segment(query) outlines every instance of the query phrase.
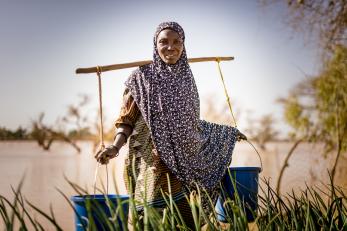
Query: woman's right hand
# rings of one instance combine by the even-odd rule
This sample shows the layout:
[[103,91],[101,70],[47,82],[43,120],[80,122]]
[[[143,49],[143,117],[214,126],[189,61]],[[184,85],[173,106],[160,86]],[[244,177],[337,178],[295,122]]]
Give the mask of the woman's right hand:
[[109,160],[117,156],[118,156],[119,150],[115,145],[111,145],[107,147],[98,151],[95,156],[96,159],[99,163],[104,164],[108,164]]
[[246,137],[243,133],[242,134],[239,130],[237,136],[237,141],[246,140],[247,140],[247,135]]

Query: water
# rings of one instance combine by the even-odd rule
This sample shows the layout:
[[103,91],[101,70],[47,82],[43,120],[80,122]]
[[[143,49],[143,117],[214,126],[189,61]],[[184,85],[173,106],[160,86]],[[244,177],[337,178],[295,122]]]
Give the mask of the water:
[[[51,203],[58,222],[64,230],[74,230],[74,216],[73,211],[65,200],[59,193],[56,188],[61,190],[69,197],[75,194],[65,179],[64,175],[71,181],[87,188],[93,194],[93,185],[96,163],[92,149],[92,144],[88,142],[79,142],[82,151],[79,155],[72,147],[64,143],[54,143],[49,151],[44,151],[34,142],[13,141],[15,142],[0,142],[0,194],[13,199],[13,194],[9,185],[16,187],[24,176],[24,183],[22,191],[26,199],[46,212],[49,212],[49,207]],[[281,189],[283,193],[288,192],[293,188],[297,190],[307,184],[312,185],[319,184],[320,181],[328,182],[327,168],[331,168],[333,161],[333,155],[325,159],[317,153],[322,147],[304,144],[295,152],[284,175]],[[271,178],[271,184],[275,185],[279,171],[286,154],[291,147],[291,143],[271,143],[266,152],[260,150],[263,162],[263,171],[260,177]],[[260,166],[259,158],[247,143],[238,143],[234,152],[232,166]],[[124,148],[117,159],[108,165],[109,175],[109,193],[115,193],[112,174],[115,178],[119,193],[126,194],[122,176],[126,151]],[[347,184],[343,176],[347,175],[347,156],[345,153],[339,162],[336,181],[340,185],[347,188]],[[105,167],[101,166],[99,170],[99,178],[97,185],[101,188],[101,179],[105,185],[106,175]],[[42,221],[48,231],[53,229],[38,214],[37,219]]]
[[[70,181],[86,187],[91,194],[93,191],[94,174],[96,166],[92,151],[92,144],[87,142],[83,142],[79,144],[82,148],[82,152],[79,154],[69,145],[62,143],[54,143],[50,151],[44,151],[34,142],[0,142],[0,194],[13,199],[13,194],[9,185],[16,187],[24,176],[24,183],[22,191],[26,199],[46,212],[49,212],[49,206],[52,205],[58,221],[64,230],[73,230],[74,218],[73,210],[69,206],[69,205],[57,190],[56,188],[60,189],[69,197],[74,195],[74,191],[63,177],[66,176]],[[124,154],[121,154],[117,162],[113,161],[108,167],[111,174],[113,168],[116,178],[122,179],[123,159]],[[98,187],[101,187],[100,179],[106,182],[105,166],[99,168],[99,174]],[[119,180],[119,193],[126,193],[123,181]],[[111,176],[110,177],[110,193],[115,192]],[[49,230],[48,222],[42,222],[48,226],[45,227]]]

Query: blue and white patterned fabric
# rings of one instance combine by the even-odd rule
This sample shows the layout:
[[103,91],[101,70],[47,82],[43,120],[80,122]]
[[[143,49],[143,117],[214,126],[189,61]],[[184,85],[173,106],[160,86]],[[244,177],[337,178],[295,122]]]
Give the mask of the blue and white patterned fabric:
[[167,64],[162,61],[160,57],[156,46],[158,34],[165,29],[170,29],[176,31],[184,42],[185,38],[184,32],[181,26],[174,22],[164,22],[159,25],[154,36],[154,44],[153,63],[142,66],[135,70],[126,81],[126,86],[130,91],[150,131],[154,145],[161,159],[176,176],[181,181],[189,188],[195,188],[196,184],[209,192],[214,191],[218,186],[227,168],[231,161],[232,153],[237,140],[238,130],[234,127],[207,122],[200,119],[200,104],[198,92],[192,72],[188,63],[185,47],[179,60],[174,64]]

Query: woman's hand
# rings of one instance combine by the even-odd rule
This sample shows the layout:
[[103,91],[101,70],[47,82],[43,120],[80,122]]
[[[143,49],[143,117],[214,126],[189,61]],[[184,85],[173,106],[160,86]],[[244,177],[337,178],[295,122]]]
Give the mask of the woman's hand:
[[115,145],[110,145],[104,149],[100,150],[96,153],[95,157],[98,162],[102,164],[108,164],[109,160],[117,156],[118,156],[119,150]]
[[246,140],[247,140],[247,138],[244,134],[239,131],[238,132],[237,137],[237,141]]

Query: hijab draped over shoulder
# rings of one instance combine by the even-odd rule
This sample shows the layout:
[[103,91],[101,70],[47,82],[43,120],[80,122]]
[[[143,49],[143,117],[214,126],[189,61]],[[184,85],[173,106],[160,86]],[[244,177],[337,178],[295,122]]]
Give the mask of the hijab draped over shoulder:
[[167,64],[162,61],[158,53],[157,46],[157,37],[160,32],[165,29],[170,29],[176,31],[184,43],[185,37],[184,32],[181,26],[174,22],[164,22],[159,25],[155,33],[154,41],[153,63],[142,66],[135,70],[126,81],[126,86],[130,91],[149,129],[155,147],[161,159],[178,179],[184,183],[188,188],[197,185],[209,191],[216,188],[224,175],[227,168],[230,163],[238,132],[236,128],[229,126],[210,123],[200,119],[200,102],[198,93],[194,78],[188,62],[185,46],[179,60],[174,64]]

